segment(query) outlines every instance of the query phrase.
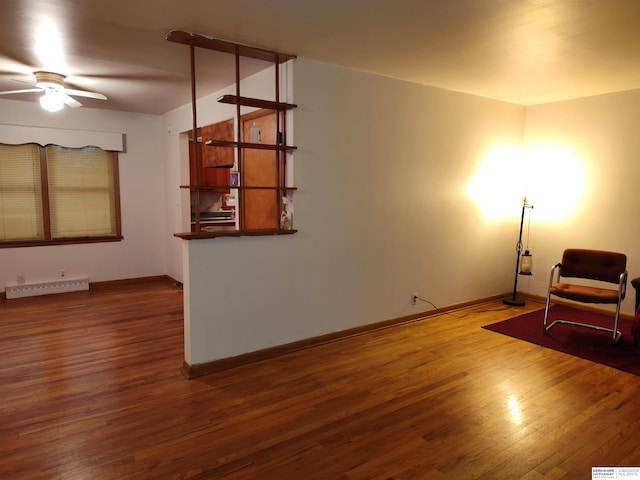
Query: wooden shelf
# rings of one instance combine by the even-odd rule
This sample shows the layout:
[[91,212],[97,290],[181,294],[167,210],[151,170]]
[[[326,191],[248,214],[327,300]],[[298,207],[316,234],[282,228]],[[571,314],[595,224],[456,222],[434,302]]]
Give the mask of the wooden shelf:
[[221,147],[238,147],[244,149],[257,149],[279,151],[283,151],[294,150],[298,148],[295,146],[279,145],[273,144],[257,143],[243,142],[220,140],[210,140],[204,143],[206,146]]
[[223,95],[216,100],[220,103],[245,106],[278,111],[289,110],[297,108],[297,104],[284,103],[260,99],[233,95]]
[[[223,193],[223,192],[219,191],[223,189],[226,190],[238,188],[237,186],[232,186],[227,184],[225,185],[200,185],[202,186],[194,185],[180,185],[179,188],[184,189],[189,189],[192,191],[200,190],[205,192],[210,191],[214,191],[214,193]],[[229,192],[224,192],[225,194]]]
[[286,54],[250,46],[240,44],[198,34],[177,30],[172,30],[166,35],[166,40],[173,42],[207,49],[256,59],[274,63],[282,63],[297,58],[295,55]]
[[274,186],[247,186],[241,185],[237,186],[227,185],[211,185],[207,186],[185,185],[180,185],[180,189],[189,189],[193,191],[197,189],[201,191],[214,190],[227,189],[250,190],[273,190],[292,191],[296,191],[298,187]]
[[289,235],[298,232],[294,229],[290,230],[274,229],[263,230],[246,230],[242,231],[238,230],[221,230],[217,232],[201,232],[197,233],[191,232],[177,233],[173,236],[186,240],[192,240],[212,238],[223,237],[261,236],[276,235]]

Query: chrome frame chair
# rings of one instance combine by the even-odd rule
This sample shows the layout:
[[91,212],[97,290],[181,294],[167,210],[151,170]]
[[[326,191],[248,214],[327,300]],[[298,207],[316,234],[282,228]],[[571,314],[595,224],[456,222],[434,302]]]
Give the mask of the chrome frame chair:
[[[625,297],[627,284],[626,255],[620,253],[597,250],[581,249],[568,249],[563,252],[562,262],[558,263],[551,268],[543,325],[545,333],[558,324],[569,324],[611,333],[613,343],[616,344],[622,336],[618,326],[621,304]],[[583,303],[600,304],[616,304],[616,309],[612,328],[560,319],[554,321],[548,326],[549,307],[552,295],[561,298]],[[617,289],[581,285],[560,281],[566,278],[577,278],[617,284]]]

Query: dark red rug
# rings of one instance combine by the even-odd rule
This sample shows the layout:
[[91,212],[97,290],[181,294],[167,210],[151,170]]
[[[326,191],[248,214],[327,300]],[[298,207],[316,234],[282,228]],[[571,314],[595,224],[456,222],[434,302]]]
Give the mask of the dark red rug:
[[[563,324],[557,325],[545,334],[543,328],[544,309],[542,309],[490,325],[484,326],[483,328],[535,344],[566,353],[635,374],[640,376],[640,353],[635,352],[633,344],[633,337],[631,332],[632,320],[620,318],[618,329],[622,332],[623,336],[616,345],[612,345],[612,335],[606,332],[600,332],[592,329]],[[549,319],[549,325],[553,320],[561,319],[603,326],[611,328],[613,324],[613,314],[609,315],[581,310],[564,306],[557,305],[550,308]]]

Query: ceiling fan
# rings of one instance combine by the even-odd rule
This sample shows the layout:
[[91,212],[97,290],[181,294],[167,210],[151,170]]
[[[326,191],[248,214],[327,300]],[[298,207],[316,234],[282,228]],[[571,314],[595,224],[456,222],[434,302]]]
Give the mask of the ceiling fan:
[[36,83],[13,79],[18,82],[26,83],[34,88],[0,92],[0,95],[16,94],[34,92],[44,92],[44,94],[40,99],[41,106],[48,111],[53,112],[62,109],[65,104],[71,107],[79,107],[83,105],[71,96],[78,96],[103,100],[107,100],[106,96],[100,93],[66,88],[64,82],[65,76],[57,73],[41,71],[34,72]]

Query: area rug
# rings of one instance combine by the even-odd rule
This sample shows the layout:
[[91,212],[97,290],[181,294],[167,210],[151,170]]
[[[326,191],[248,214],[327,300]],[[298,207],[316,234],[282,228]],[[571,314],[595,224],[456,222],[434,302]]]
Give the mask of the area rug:
[[[557,325],[545,334],[543,328],[544,308],[484,327],[485,329],[602,364],[640,376],[640,353],[635,352],[633,344],[633,337],[631,332],[632,320],[620,317],[618,329],[622,332],[623,336],[616,345],[612,345],[612,335],[606,332],[601,332],[591,329],[563,324]],[[609,327],[613,325],[613,314],[609,315],[581,310],[565,306],[557,305],[550,308],[549,319],[549,325],[553,320],[561,319]]]

